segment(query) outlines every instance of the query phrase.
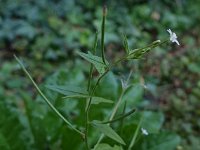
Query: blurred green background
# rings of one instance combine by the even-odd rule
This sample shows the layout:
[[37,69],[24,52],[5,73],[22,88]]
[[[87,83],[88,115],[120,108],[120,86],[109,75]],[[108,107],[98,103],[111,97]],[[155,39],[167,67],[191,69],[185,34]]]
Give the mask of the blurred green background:
[[[84,128],[84,102],[73,100],[75,101],[62,100],[62,96],[45,88],[45,84],[66,84],[85,85],[89,70],[89,64],[76,55],[75,51],[80,50],[84,52],[91,50],[94,39],[95,31],[100,30],[103,2],[95,0],[37,0],[0,0],[0,7],[0,149],[5,150],[34,149],[38,150],[81,149],[85,149],[82,139],[67,127],[49,108],[43,101],[28,79],[24,74],[17,63],[13,58],[13,54],[20,56],[36,81],[45,93],[60,112],[80,128]],[[106,48],[106,56],[109,61],[113,61],[120,57],[124,54],[122,35],[126,33],[131,49],[142,47],[157,39],[164,40],[169,37],[167,31],[168,27],[177,34],[180,46],[174,44],[164,45],[154,50],[140,60],[123,63],[114,69],[103,81],[96,94],[114,100],[118,97],[120,87],[120,78],[126,78],[130,71],[134,71],[130,81],[136,85],[126,93],[124,98],[128,100],[128,107],[136,107],[144,111],[147,123],[146,128],[153,133],[146,137],[142,137],[136,142],[135,149],[140,150],[150,149],[155,150],[200,150],[200,44],[200,0],[137,0],[133,1],[129,0],[119,1],[111,0],[106,2],[108,9],[105,38]],[[130,142],[131,138],[138,123],[137,115],[127,118],[121,135],[126,143]],[[92,109],[94,117],[101,119],[110,113],[111,106],[102,106]],[[94,131],[90,135],[90,143],[94,144],[98,137],[98,132]],[[106,138],[103,143],[117,144]],[[144,82],[148,89],[145,89],[138,85]]]

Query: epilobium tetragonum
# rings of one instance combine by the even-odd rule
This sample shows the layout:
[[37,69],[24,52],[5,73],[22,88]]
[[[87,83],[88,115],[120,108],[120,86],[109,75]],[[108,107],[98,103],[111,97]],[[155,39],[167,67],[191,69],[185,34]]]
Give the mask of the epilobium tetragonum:
[[177,37],[176,33],[172,32],[171,29],[166,30],[169,32],[170,36],[170,41],[173,42],[174,42],[178,45],[180,45],[177,39]]
[[143,135],[148,135],[149,134],[146,129],[142,128],[141,129]]

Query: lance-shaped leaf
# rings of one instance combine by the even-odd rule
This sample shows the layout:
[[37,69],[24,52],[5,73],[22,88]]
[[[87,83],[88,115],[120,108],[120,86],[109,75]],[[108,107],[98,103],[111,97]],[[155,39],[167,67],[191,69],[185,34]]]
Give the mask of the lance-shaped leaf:
[[[111,100],[100,97],[92,97],[92,99],[91,104],[98,105],[96,104],[105,103],[113,103],[113,101]],[[87,99],[91,97],[88,95],[69,95],[71,96],[66,96],[63,98],[69,99],[69,98],[84,99],[86,100]]]
[[102,58],[92,54],[93,53],[88,52],[88,54],[81,52],[77,52],[78,54],[79,55],[86,60],[93,64],[99,73],[102,74],[104,73],[107,66],[109,64],[108,61],[104,61],[106,62],[106,66],[104,63],[102,59]]
[[93,127],[94,127],[103,133],[110,138],[121,144],[126,145],[122,138],[108,125],[104,124],[101,124],[100,121],[95,120],[91,122]]
[[106,103],[113,103],[113,101],[111,100],[100,97],[92,97],[92,99],[91,104],[95,104]]
[[77,86],[71,85],[61,85],[63,86],[59,85],[46,85],[47,88],[57,92],[64,95],[76,95],[74,94],[78,95],[76,94],[81,95],[87,95],[88,93],[85,89]]

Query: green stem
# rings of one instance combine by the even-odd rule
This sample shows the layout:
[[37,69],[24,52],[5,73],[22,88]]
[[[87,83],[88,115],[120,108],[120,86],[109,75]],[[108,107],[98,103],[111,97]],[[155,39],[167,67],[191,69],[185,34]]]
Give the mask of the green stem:
[[125,90],[126,89],[122,89],[122,91],[118,100],[113,110],[109,120],[111,121],[111,119],[112,121],[121,103]]
[[92,98],[98,85],[104,76],[111,70],[113,66],[119,63],[124,60],[125,60],[124,58],[122,59],[120,59],[113,63],[113,65],[111,65],[108,67],[107,68],[105,72],[100,76],[96,82],[95,86],[94,86],[90,95],[91,97],[90,96],[89,100],[86,110],[86,119],[85,134],[85,140],[87,147],[88,148],[89,148],[88,139],[88,130],[90,122],[89,117],[89,113],[91,105]]
[[[146,49],[150,47],[152,48],[154,48],[161,45],[164,44],[170,41],[168,39],[164,40],[163,42],[155,43],[154,42],[157,42],[155,41],[152,43],[146,46],[141,48],[138,48],[138,50],[143,50],[143,49]],[[158,40],[157,41],[158,41]]]
[[[89,120],[89,115],[87,111],[86,112],[85,127],[85,143],[88,150],[90,149],[88,141],[88,134],[89,122],[88,124]],[[93,64],[91,64],[90,69],[88,84],[87,91],[90,93],[91,82],[92,78],[93,68],[94,68]],[[98,40],[98,32],[96,32],[95,37],[95,39],[92,51],[94,55],[96,52],[96,51]],[[86,102],[86,110],[87,110],[87,108],[91,100],[90,101],[91,97],[88,102],[88,99]]]
[[89,117],[89,111],[91,106],[92,98],[98,85],[100,81],[109,71],[109,69],[107,69],[98,79],[91,93],[88,104],[86,108],[86,120],[85,135],[85,142],[87,146],[88,149],[91,149],[89,148],[88,139],[88,130],[90,122]]
[[[122,91],[118,100],[116,104],[113,109],[112,113],[109,119],[109,121],[113,120],[114,117],[121,103],[124,93],[126,90],[127,89],[122,89]],[[100,143],[104,137],[104,133],[103,135],[102,133],[96,144],[94,148],[94,150],[95,150]],[[110,125],[109,123],[108,125]]]
[[123,110],[123,114],[118,117],[116,117],[116,118],[112,120],[106,121],[101,122],[101,124],[109,124],[117,121],[122,120],[130,115],[136,111],[135,107],[134,109],[133,109],[127,113],[124,112],[124,108]]
[[[86,131],[85,136],[86,134],[86,138],[87,140],[88,132],[88,127],[90,122],[89,121],[89,115],[90,105],[91,107],[92,96],[93,96],[96,89],[98,85],[101,80],[113,67],[114,66],[123,61],[126,60],[128,55],[126,55],[107,67],[107,69],[98,79],[91,93],[91,97],[90,97],[88,105],[86,109],[86,123],[87,123],[86,127]],[[111,121],[114,117],[119,106],[119,105],[121,102],[122,97],[126,89],[123,89],[119,99],[114,108],[113,111],[109,120]],[[103,139],[104,135],[105,134],[102,134],[99,139],[97,143],[94,148],[95,149],[101,141]],[[158,44],[160,45],[167,42],[168,40],[165,41],[160,43]]]
[[43,93],[32,78],[31,76],[22,63],[17,56],[14,55],[15,58],[18,62],[25,73],[29,78],[37,90],[38,92],[49,106],[65,123],[72,129],[78,133],[84,138],[85,137],[84,133],[83,133],[77,129],[63,116],[52,104]]
[[[91,81],[92,79],[93,68],[94,68],[93,64],[91,64],[90,67],[89,77],[87,91],[90,92]],[[96,32],[95,37],[94,45],[93,46],[92,52],[95,56],[96,52],[97,45],[98,39],[98,32]]]
[[[120,122],[120,137],[122,135],[122,131],[124,122],[124,117]],[[122,115],[124,115],[126,110],[126,105],[127,103],[126,100],[123,108]]]
[[139,130],[141,125],[142,119],[141,119],[139,123],[133,136],[130,144],[128,148],[128,150],[131,150],[135,143]]
[[104,46],[104,40],[105,26],[106,15],[107,11],[106,13],[107,9],[105,5],[103,8],[103,16],[101,28],[101,51],[103,63],[106,65],[105,57]]
[[88,82],[87,91],[90,92],[91,79],[92,79],[93,68],[94,68],[92,64],[90,66],[89,78]]

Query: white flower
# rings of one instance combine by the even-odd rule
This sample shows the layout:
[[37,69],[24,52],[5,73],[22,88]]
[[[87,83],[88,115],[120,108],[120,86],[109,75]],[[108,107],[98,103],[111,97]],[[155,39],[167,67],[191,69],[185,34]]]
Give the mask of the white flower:
[[169,32],[170,36],[170,41],[173,42],[174,42],[178,45],[180,45],[177,39],[177,37],[176,33],[172,32],[171,29],[166,30]]
[[146,129],[142,128],[141,129],[143,135],[148,135],[149,134]]

